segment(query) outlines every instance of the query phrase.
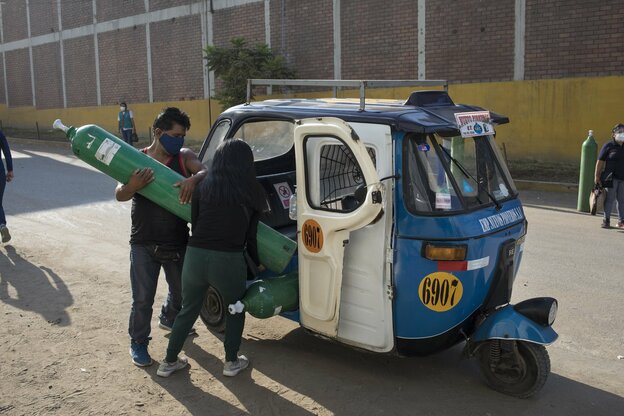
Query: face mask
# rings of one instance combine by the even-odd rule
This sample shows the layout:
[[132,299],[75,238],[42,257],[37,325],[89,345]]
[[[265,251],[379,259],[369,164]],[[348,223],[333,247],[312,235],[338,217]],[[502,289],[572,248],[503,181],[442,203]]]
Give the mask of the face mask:
[[125,111],[126,109],[126,107],[121,106],[120,109],[121,111]]
[[620,143],[624,142],[624,133],[619,133],[615,135],[615,140]]
[[167,153],[172,156],[176,156],[180,151],[184,143],[184,137],[178,137],[170,136],[164,133],[159,138],[160,145],[161,144]]

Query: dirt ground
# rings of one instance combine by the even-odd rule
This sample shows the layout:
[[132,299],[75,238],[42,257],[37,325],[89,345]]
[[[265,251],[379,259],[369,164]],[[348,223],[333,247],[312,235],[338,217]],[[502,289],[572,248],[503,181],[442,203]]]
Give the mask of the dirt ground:
[[[261,321],[248,317],[241,351],[253,360],[251,368],[232,379],[221,375],[224,354],[221,340],[197,322],[198,335],[188,339],[183,352],[190,357],[190,367],[164,380],[156,376],[157,363],[147,368],[134,367],[128,353],[127,322],[131,298],[128,273],[129,204],[116,203],[111,196],[116,183],[78,161],[64,148],[15,145],[16,180],[7,187],[5,204],[13,237],[11,244],[0,246],[0,316],[4,317],[0,333],[0,415],[173,414],[248,415],[484,415],[520,414],[601,415],[618,414],[624,407],[624,383],[616,380],[624,362],[609,356],[613,367],[594,371],[591,356],[588,362],[578,361],[575,344],[556,344],[550,349],[554,369],[542,393],[529,400],[514,399],[494,392],[483,384],[474,360],[460,360],[461,346],[430,357],[410,359],[358,351],[310,336],[295,323],[279,317]],[[156,327],[156,315],[166,291],[163,278],[156,301],[150,352],[157,362],[164,357],[168,334]],[[524,284],[524,294],[535,295],[532,285]],[[519,281],[531,281],[525,275]]]

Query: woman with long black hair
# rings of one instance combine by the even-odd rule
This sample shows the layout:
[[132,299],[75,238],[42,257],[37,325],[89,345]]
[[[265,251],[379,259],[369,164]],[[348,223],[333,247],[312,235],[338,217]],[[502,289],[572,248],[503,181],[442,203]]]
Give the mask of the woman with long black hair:
[[[186,337],[199,315],[208,287],[212,286],[220,293],[225,305],[234,303],[245,295],[247,268],[243,253],[244,248],[259,266],[256,237],[259,214],[265,206],[265,197],[261,186],[256,179],[252,151],[248,144],[239,139],[228,139],[217,148],[209,174],[194,193],[192,204],[192,232],[186,252],[182,274],[182,309],[176,318],[169,341],[166,357],[156,373],[160,376],[166,377],[187,365],[187,358],[179,356]],[[244,355],[238,356],[244,324],[244,314],[226,314],[226,323],[224,344],[226,356],[223,374],[232,377],[248,367],[249,361]]]

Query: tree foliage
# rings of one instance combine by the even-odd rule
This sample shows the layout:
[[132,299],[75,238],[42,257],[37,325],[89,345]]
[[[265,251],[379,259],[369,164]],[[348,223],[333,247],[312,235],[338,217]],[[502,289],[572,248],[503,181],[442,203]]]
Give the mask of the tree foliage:
[[206,64],[223,83],[215,96],[222,104],[223,109],[246,102],[246,91],[247,79],[254,78],[289,79],[294,78],[295,72],[289,68],[282,55],[277,55],[265,44],[258,44],[252,47],[248,46],[245,38],[233,38],[230,47],[224,47],[210,46],[205,49]]

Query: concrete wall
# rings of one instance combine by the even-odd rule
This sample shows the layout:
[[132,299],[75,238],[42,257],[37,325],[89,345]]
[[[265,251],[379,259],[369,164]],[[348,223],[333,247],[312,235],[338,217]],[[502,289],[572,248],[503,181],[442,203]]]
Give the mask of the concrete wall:
[[[381,0],[80,0],[15,0],[0,2],[0,117],[5,126],[32,127],[35,121],[47,126],[59,114],[70,118],[67,123],[80,124],[97,121],[113,131],[118,102],[127,101],[136,114],[140,129],[146,130],[157,111],[171,101],[193,112],[194,126],[190,136],[202,139],[210,124],[208,99],[220,85],[204,66],[203,49],[208,45],[226,46],[233,37],[245,37],[250,44],[264,42],[283,55],[301,78],[382,79],[448,79],[454,100],[477,104],[511,116],[512,124],[501,129],[499,139],[505,141],[508,155],[545,160],[577,160],[578,144],[592,127],[602,141],[617,120],[624,73],[624,0],[395,0],[391,3]],[[403,100],[409,91],[394,90],[376,93]]]
[[[578,160],[582,142],[586,139],[588,130],[592,129],[597,142],[601,145],[610,139],[610,129],[618,122],[624,122],[620,97],[624,96],[624,77],[595,77],[464,84],[457,84],[449,86],[449,93],[455,102],[478,105],[510,117],[510,124],[499,126],[497,132],[497,140],[500,145],[504,143],[509,159],[532,159],[541,161],[574,162]],[[0,104],[0,117],[5,125],[30,127],[37,121],[42,128],[49,128],[56,118],[60,118],[68,124],[77,125],[95,123],[115,133],[118,105],[43,110],[30,107],[9,108]],[[190,115],[192,126],[188,137],[197,142],[206,138],[210,125],[209,112],[215,120],[220,108],[218,101],[210,100],[211,110],[208,100],[170,101],[131,104],[140,134],[147,138],[149,128],[158,112],[167,105],[178,106]],[[370,97],[405,99],[413,89],[410,88],[371,90]],[[344,91],[341,95],[347,97],[357,97],[356,91]],[[309,95],[318,97],[327,96],[327,91]]]

